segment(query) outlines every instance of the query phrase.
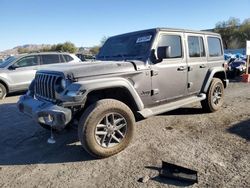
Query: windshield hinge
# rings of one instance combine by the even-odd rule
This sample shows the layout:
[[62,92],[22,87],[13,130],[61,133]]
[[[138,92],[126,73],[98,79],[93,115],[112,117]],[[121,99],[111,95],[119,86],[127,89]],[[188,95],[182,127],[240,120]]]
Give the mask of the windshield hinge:
[[156,89],[151,90],[151,96],[159,94],[159,89],[158,88]]

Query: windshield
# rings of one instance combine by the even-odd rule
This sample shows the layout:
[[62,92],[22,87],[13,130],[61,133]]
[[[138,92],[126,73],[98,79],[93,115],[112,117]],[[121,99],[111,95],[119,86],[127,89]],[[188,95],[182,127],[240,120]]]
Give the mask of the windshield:
[[17,57],[11,56],[12,57],[8,57],[7,59],[0,63],[0,68],[4,68],[5,67],[17,59]]
[[152,31],[147,31],[149,32],[144,32],[131,34],[123,35],[118,36],[109,38],[104,44],[96,58],[96,59],[101,60],[119,60],[138,59],[142,59],[148,56],[150,51],[151,46],[155,33]]

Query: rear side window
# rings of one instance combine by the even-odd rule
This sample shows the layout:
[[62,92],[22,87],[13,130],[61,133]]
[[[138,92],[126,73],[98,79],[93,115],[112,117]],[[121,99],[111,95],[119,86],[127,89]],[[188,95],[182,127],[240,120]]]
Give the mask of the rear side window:
[[72,61],[73,59],[71,56],[67,55],[63,55],[65,60],[66,60],[66,62]]
[[203,38],[198,36],[189,36],[188,39],[188,45],[189,53],[189,57],[204,57],[205,55],[204,45]]
[[61,64],[62,63],[66,62],[66,61],[63,55],[59,55],[60,59]]
[[170,46],[171,47],[171,51],[170,58],[178,58],[182,57],[182,52],[181,37],[177,35],[162,35],[160,38],[159,42],[158,47],[166,46]]
[[38,56],[29,56],[25,57],[16,62],[15,65],[18,69],[18,67],[23,67],[34,66],[38,65]]
[[220,39],[215,37],[208,37],[208,42],[209,56],[211,57],[215,57],[222,56],[222,48]]
[[47,55],[42,55],[42,64],[51,64],[60,63],[59,55],[55,54],[49,54]]

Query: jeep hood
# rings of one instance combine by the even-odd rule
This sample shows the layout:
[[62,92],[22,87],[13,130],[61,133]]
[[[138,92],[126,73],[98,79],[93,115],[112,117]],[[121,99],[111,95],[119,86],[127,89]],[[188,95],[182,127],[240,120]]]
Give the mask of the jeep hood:
[[144,62],[140,61],[89,61],[91,62],[70,63],[66,63],[54,65],[46,69],[42,69],[38,72],[59,72],[63,73],[67,78],[69,74],[71,76],[75,78],[79,78],[97,76],[121,73],[119,74],[126,73],[131,73],[136,71],[140,69],[144,66]]

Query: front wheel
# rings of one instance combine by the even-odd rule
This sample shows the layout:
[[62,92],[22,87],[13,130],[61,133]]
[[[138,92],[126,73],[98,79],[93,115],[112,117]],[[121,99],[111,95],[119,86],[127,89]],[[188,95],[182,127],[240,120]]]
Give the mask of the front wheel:
[[110,99],[105,99],[98,101],[87,108],[85,112],[82,116],[78,126],[78,133],[79,139],[81,143],[85,150],[95,157],[100,158],[108,157],[117,153],[121,151],[126,148],[132,139],[134,131],[134,127],[135,121],[134,116],[132,112],[128,106],[121,102],[116,100]]
[[0,82],[0,100],[5,98],[5,97],[7,93],[6,87],[2,84]]
[[207,98],[205,100],[201,101],[202,108],[207,112],[213,112],[219,110],[219,108],[223,105],[224,99],[224,86],[221,80],[217,78],[213,78],[211,84],[207,93]]

